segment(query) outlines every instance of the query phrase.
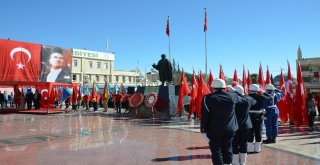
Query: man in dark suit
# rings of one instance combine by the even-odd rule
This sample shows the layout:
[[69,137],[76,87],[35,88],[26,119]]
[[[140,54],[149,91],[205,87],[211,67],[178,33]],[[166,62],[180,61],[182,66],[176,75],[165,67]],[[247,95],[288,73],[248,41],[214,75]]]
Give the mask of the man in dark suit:
[[212,160],[213,164],[231,164],[233,155],[232,150],[232,141],[235,135],[235,133],[238,129],[238,125],[235,113],[235,105],[238,103],[244,103],[249,101],[247,99],[236,92],[232,93],[226,92],[223,90],[226,88],[225,81],[221,79],[215,79],[212,85],[216,92],[204,96],[202,101],[201,112],[202,112],[200,130],[203,134],[209,138],[209,143],[210,149],[212,153]]
[[172,80],[172,67],[171,63],[167,58],[166,60],[166,55],[164,54],[161,55],[161,60],[159,60],[157,65],[155,64],[151,65],[154,66],[152,67],[158,70],[159,72],[159,78],[162,83],[161,85],[164,85],[165,82],[171,82]]
[[35,109],[36,110],[40,109],[40,105],[41,95],[37,89],[34,94],[33,98]]
[[55,47],[49,56],[48,65],[46,63],[42,72],[41,79],[40,81],[43,82],[54,82],[67,83],[71,83],[71,76],[70,78],[71,73],[69,67],[66,67],[65,64],[64,53],[62,48],[56,47]]
[[4,99],[4,95],[3,92],[2,94],[0,90],[0,101],[1,109],[3,109]]

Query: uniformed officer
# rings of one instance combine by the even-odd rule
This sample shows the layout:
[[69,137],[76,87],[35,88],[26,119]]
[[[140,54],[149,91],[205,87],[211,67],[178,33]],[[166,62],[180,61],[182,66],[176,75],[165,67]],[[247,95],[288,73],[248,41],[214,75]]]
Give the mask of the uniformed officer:
[[280,101],[283,96],[284,98],[284,93],[280,90],[276,88],[271,84],[267,84],[266,86],[266,90],[268,94],[268,95],[272,97],[272,99],[267,101],[266,104],[266,118],[265,122],[267,139],[262,141],[264,142],[262,143],[274,143],[276,142],[276,138],[278,134],[278,121],[279,111],[276,104]]
[[235,103],[241,103],[248,102],[248,100],[239,94],[234,92],[225,92],[224,89],[226,88],[225,81],[221,79],[215,79],[212,86],[215,90],[214,92],[204,96],[202,102],[201,110],[202,114],[201,119],[200,131],[209,138],[209,143],[210,149],[212,153],[212,160],[213,164],[231,164],[233,155],[232,150],[232,141],[234,137],[235,133],[238,128],[237,120],[235,114]]
[[[261,150],[262,137],[261,136],[262,131],[263,117],[264,111],[263,107],[266,101],[273,99],[267,94],[261,90],[257,84],[253,84],[249,86],[249,96],[250,96],[256,100],[257,102],[255,105],[250,108],[249,113],[252,124],[252,128],[250,130],[249,135],[247,148],[247,152],[250,153],[254,152],[259,153]],[[260,95],[256,92],[260,92],[259,91],[264,93]],[[255,138],[255,142],[254,144],[254,140]]]
[[249,96],[244,94],[244,90],[242,86],[238,85],[237,85],[233,87],[236,91],[242,95],[244,95],[248,100],[249,101],[241,104],[236,104],[235,109],[235,113],[236,115],[239,128],[237,131],[232,143],[233,149],[233,159],[232,164],[237,165],[243,165],[246,163],[247,151],[247,143],[250,129],[252,128],[252,124],[250,119],[249,112],[250,107],[256,104],[256,100]]

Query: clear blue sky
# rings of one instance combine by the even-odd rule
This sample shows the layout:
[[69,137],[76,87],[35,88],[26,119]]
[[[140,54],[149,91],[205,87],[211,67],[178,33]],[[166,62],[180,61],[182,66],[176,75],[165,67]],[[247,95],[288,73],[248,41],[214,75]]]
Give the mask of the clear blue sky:
[[109,52],[116,52],[115,69],[120,70],[131,70],[137,68],[144,72],[145,68],[150,69],[150,64],[158,61],[162,53],[168,54],[168,39],[165,32],[167,16],[170,16],[171,42],[171,56],[188,72],[192,72],[193,68],[197,71],[205,69],[204,50],[204,8],[207,7],[208,17],[207,43],[208,47],[208,68],[212,70],[214,77],[218,77],[219,64],[222,64],[226,76],[233,77],[233,69],[237,67],[239,79],[242,75],[242,64],[253,73],[257,73],[259,64],[261,62],[265,73],[267,64],[272,74],[275,75],[280,73],[280,67],[287,69],[286,61],[289,60],[293,74],[295,74],[295,61],[297,57],[297,49],[300,44],[304,58],[320,56],[320,0],[269,0],[265,1],[257,0],[64,0],[27,0],[2,0],[0,4],[0,38],[9,38],[13,40],[40,43],[45,45],[60,46],[68,48],[84,48],[97,51],[105,51],[107,38],[109,42]]

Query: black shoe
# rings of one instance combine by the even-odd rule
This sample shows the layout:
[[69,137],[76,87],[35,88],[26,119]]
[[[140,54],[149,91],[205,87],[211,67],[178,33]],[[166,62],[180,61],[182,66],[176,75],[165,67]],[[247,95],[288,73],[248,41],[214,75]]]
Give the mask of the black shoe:
[[276,138],[272,138],[271,141],[271,143],[276,143]]
[[272,143],[272,138],[268,138],[265,140],[263,140],[263,143],[266,144]]

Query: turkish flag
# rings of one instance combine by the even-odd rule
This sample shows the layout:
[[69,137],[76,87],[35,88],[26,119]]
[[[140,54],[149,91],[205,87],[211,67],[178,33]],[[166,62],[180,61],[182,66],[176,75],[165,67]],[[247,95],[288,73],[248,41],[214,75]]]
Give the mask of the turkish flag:
[[271,84],[271,79],[269,69],[267,65],[266,79],[266,84]]
[[260,64],[259,70],[258,81],[259,87],[264,90],[265,85],[264,84],[264,78],[262,69],[261,62]]
[[198,119],[202,118],[201,117],[201,105],[203,97],[204,96],[210,93],[210,91],[205,82],[201,74],[201,71],[198,78],[199,87],[198,85],[198,92],[196,100],[196,111]]
[[47,85],[45,84],[41,85],[37,85],[36,88],[40,93],[41,95],[40,104],[41,108],[48,108],[49,106],[49,89]]
[[166,32],[167,36],[170,37],[170,28],[169,19],[169,15],[167,19]]
[[[196,111],[196,101],[198,89],[198,84],[196,79],[195,78],[194,72],[193,70],[192,80],[191,85],[192,83],[192,88],[190,98],[190,105],[188,119],[189,120],[191,115]],[[211,74],[211,71],[210,72]]]
[[184,71],[182,71],[182,73],[180,81],[180,87],[178,101],[177,107],[179,115],[181,116],[182,112],[183,101],[183,97],[188,95],[190,92],[190,90],[186,79],[184,73]]
[[277,105],[279,109],[279,116],[282,121],[287,122],[288,120],[288,105],[287,105],[288,103],[286,99],[287,97],[286,98],[287,93],[286,91],[284,79],[283,74],[281,69],[280,80],[280,89],[283,93],[284,91],[285,97],[282,97],[280,101],[279,101]]
[[293,120],[294,122],[294,106],[295,108],[294,104],[295,104],[293,92],[293,85],[291,73],[290,65],[288,61],[287,60],[288,70],[288,79],[286,85],[286,90],[287,92],[286,99],[288,103],[287,106],[288,104],[288,111],[290,120]]
[[247,81],[247,85],[249,88],[252,83],[251,82],[251,77],[249,69],[248,72]]
[[34,82],[38,82],[40,73],[40,62],[41,44],[34,44],[30,43],[13,41],[9,40],[0,40],[0,81],[21,81]]
[[225,81],[225,78],[224,73],[222,67],[222,65],[220,65],[219,79],[221,79]]
[[212,84],[214,80],[214,78],[210,69],[210,73],[208,81],[208,86],[211,92],[213,92]]
[[248,87],[246,73],[244,65],[243,66],[243,73],[242,82],[242,86],[244,89],[244,93],[247,94],[248,94]]
[[238,85],[239,80],[238,79],[237,72],[236,68],[234,71],[234,75],[232,83],[232,87],[233,87],[237,85]]
[[301,68],[300,64],[298,62],[297,69],[297,78],[296,91],[295,102],[296,100],[294,115],[294,123],[296,126],[305,125],[308,123],[308,117],[306,111],[306,103],[305,101],[306,97],[302,75]]

